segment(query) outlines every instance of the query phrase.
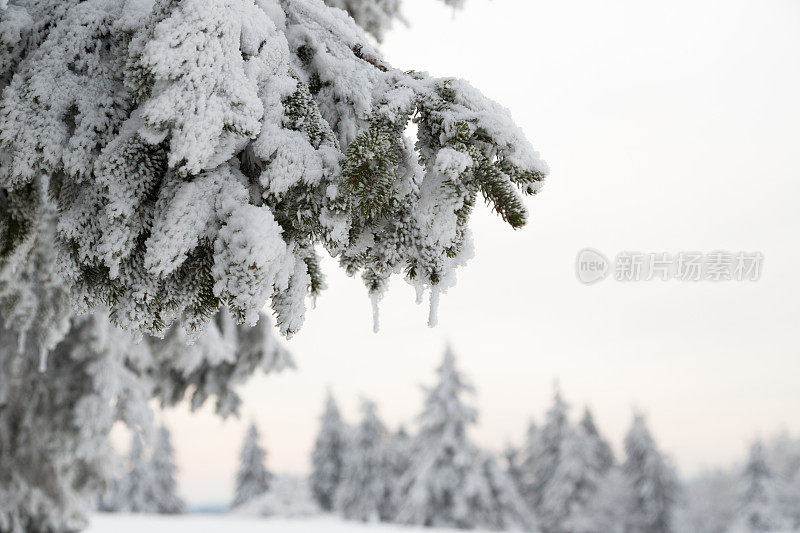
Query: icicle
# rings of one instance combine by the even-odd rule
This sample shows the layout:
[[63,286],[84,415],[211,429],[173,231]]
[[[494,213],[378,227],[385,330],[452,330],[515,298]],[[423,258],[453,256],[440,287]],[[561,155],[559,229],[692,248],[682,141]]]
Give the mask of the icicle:
[[421,304],[423,300],[424,290],[424,286],[421,284],[415,284],[414,287],[416,295],[415,302],[417,304]]
[[22,355],[25,350],[26,339],[27,335],[27,329],[19,332],[17,337],[18,341],[17,350],[18,355]]
[[431,289],[429,314],[428,321],[428,326],[432,328],[438,326],[438,310],[439,302],[440,290],[437,285],[433,285]]
[[39,362],[38,369],[39,373],[45,373],[47,370],[48,354],[48,350],[42,347],[41,347],[39,351]]
[[370,297],[372,306],[373,330],[374,333],[378,333],[380,325],[379,324],[379,301],[381,296],[378,292],[370,293]]

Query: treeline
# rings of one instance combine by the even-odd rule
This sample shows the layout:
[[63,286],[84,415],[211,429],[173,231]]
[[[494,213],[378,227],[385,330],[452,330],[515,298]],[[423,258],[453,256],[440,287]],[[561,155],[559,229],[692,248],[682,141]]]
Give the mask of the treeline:
[[728,533],[774,531],[800,531],[800,440],[784,434],[766,441],[758,440],[752,445],[745,463],[729,469],[711,471],[693,478],[686,483],[683,502],[679,511],[680,531],[690,531],[696,533]]
[[[320,507],[349,519],[465,529],[515,530],[548,533],[717,533],[760,531],[791,531],[800,529],[800,444],[790,440],[766,450],[756,443],[746,466],[717,476],[711,484],[705,476],[684,486],[671,463],[659,449],[641,414],[635,414],[624,440],[624,457],[617,458],[586,407],[576,422],[558,389],[541,425],[531,421],[523,444],[508,447],[500,459],[471,442],[467,429],[476,422],[477,412],[464,400],[473,389],[457,369],[454,354],[448,349],[439,369],[437,385],[426,390],[425,407],[418,417],[418,431],[412,435],[401,428],[392,433],[380,419],[374,402],[363,401],[361,421],[353,427],[343,422],[335,399],[329,394],[312,456],[311,491]],[[716,488],[723,483],[726,499],[720,504]]]
[[477,412],[465,400],[472,389],[456,367],[454,354],[448,349],[438,372],[438,383],[427,391],[417,433],[410,436],[402,430],[392,434],[379,419],[374,404],[364,401],[362,421],[353,428],[342,422],[335,400],[329,396],[313,455],[310,486],[320,506],[350,519],[393,522],[412,525],[475,529],[540,531],[544,533],[600,532],[653,533],[673,531],[673,516],[680,491],[674,470],[659,451],[641,416],[636,416],[626,439],[626,457],[620,464],[598,429],[588,408],[577,425],[570,420],[569,408],[557,390],[543,425],[530,424],[525,442],[518,448],[510,447],[500,460],[471,441],[467,429],[476,422]]
[[99,510],[106,512],[119,512],[161,514],[178,514],[184,512],[185,504],[177,493],[176,473],[177,469],[174,460],[174,452],[169,431],[165,426],[161,426],[152,434],[148,432],[133,432],[129,453],[124,462],[124,472],[109,484],[99,503]]
[[[329,393],[311,459],[313,469],[307,482],[273,475],[266,467],[266,455],[255,424],[251,424],[241,448],[233,508],[244,513],[301,517],[316,513],[318,508],[354,520],[449,528],[524,531],[539,533],[731,533],[800,531],[800,440],[784,436],[753,444],[745,463],[727,470],[712,471],[681,484],[668,458],[661,453],[641,414],[636,414],[624,440],[624,457],[617,458],[587,407],[575,418],[558,389],[541,424],[530,423],[523,443],[508,447],[500,458],[474,444],[468,434],[478,415],[466,398],[474,390],[456,366],[455,355],[448,349],[437,371],[437,384],[425,390],[425,400],[414,434],[400,428],[392,432],[381,420],[374,402],[363,400],[361,420],[352,426],[343,421],[336,401]],[[125,472],[105,495],[101,508],[111,511],[162,513],[182,512],[184,505],[176,493],[174,456],[167,429],[161,427],[150,444],[139,434],[134,434]]]

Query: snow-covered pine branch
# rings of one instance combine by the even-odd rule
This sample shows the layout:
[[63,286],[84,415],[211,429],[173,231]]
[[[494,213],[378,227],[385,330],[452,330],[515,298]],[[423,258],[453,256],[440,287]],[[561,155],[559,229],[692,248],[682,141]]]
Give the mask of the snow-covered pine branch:
[[[86,0],[43,0],[26,2],[10,1],[0,16],[0,198],[5,208],[0,217],[0,270],[21,271],[33,260],[30,244],[44,230],[40,221],[51,216],[56,236],[57,274],[64,280],[78,311],[109,306],[113,323],[133,331],[162,335],[177,321],[191,332],[202,331],[220,308],[227,305],[237,322],[252,325],[268,301],[284,335],[298,330],[303,322],[306,298],[325,287],[316,249],[321,244],[351,275],[360,271],[371,294],[378,299],[392,273],[404,273],[409,281],[436,294],[453,283],[452,270],[469,257],[468,218],[479,194],[514,228],[526,223],[526,210],[519,195],[537,193],[548,170],[504,109],[462,81],[400,71],[386,63],[349,16],[316,0]],[[20,316],[29,311],[6,299],[4,315]],[[419,126],[415,143],[404,133],[411,119]],[[61,328],[40,341],[51,347]],[[29,325],[22,319],[15,321],[23,332]]]
[[[119,419],[140,426],[145,422],[121,411],[79,413],[76,406],[94,406],[95,395],[125,394],[127,410],[146,413],[150,396],[170,406],[191,392],[193,408],[214,397],[220,414],[236,412],[239,400],[232,388],[259,368],[277,370],[291,365],[291,359],[270,335],[270,323],[257,322],[262,305],[269,299],[282,331],[288,335],[302,324],[306,298],[325,288],[315,248],[320,244],[352,274],[361,271],[375,302],[380,298],[389,274],[403,272],[420,289],[432,289],[432,302],[453,281],[452,270],[469,256],[467,216],[479,192],[515,227],[525,218],[514,188],[535,193],[547,169],[511,121],[507,112],[460,81],[399,72],[385,63],[350,19],[316,0],[65,0],[0,1],[0,316],[9,333],[0,383],[0,413],[27,411],[31,424],[9,431],[12,420],[0,418],[0,435],[19,441],[39,439],[29,431],[46,425],[57,456],[101,461],[108,425]],[[81,521],[80,503],[100,491],[107,475],[93,469],[96,482],[69,488],[69,471],[53,470],[38,479],[57,490],[48,496],[53,508],[39,512],[25,499],[40,486],[15,487],[15,498],[2,500],[0,529],[63,528]],[[85,369],[61,372],[73,335],[81,335],[87,319],[101,339],[122,335],[112,325],[160,336],[135,346],[127,335],[115,345],[115,357],[93,356],[121,370],[97,373],[93,380],[125,379],[100,388],[86,387]],[[36,377],[38,385],[77,396],[55,407],[65,416],[55,418],[42,404],[21,406],[12,393],[16,376],[8,372],[54,371]],[[5,447],[6,475],[19,479],[25,447]],[[409,119],[419,121],[418,156],[403,133]],[[88,417],[78,438],[71,417]],[[91,310],[96,316],[76,321],[72,315]]]
[[165,406],[173,405],[183,400],[190,391],[190,405],[193,410],[199,409],[209,398],[214,400],[217,414],[224,416],[238,413],[241,400],[235,389],[259,370],[265,373],[279,372],[296,367],[294,359],[276,337],[272,321],[264,315],[255,326],[237,325],[226,309],[221,309],[198,339],[192,340],[181,327],[172,326],[162,339],[147,336],[147,342],[153,356],[152,364],[147,370],[154,383],[153,395]]

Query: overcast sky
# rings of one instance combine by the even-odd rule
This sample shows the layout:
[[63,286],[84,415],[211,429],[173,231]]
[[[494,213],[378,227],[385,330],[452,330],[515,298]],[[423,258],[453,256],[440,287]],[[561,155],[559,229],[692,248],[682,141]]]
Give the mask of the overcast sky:
[[[619,452],[634,406],[645,413],[658,442],[685,476],[741,458],[750,439],[782,430],[800,433],[800,272],[800,156],[800,4],[796,1],[597,1],[467,0],[466,9],[455,14],[434,0],[403,0],[410,27],[397,27],[382,46],[387,59],[398,67],[464,78],[509,109],[553,171],[542,193],[528,202],[532,214],[529,226],[516,232],[481,207],[473,218],[477,257],[459,273],[458,285],[442,297],[439,327],[426,328],[427,309],[414,304],[413,290],[400,280],[382,303],[382,332],[373,335],[369,300],[359,279],[347,279],[331,260],[326,264],[329,286],[298,336],[287,343],[298,361],[298,372],[253,379],[244,389],[243,420],[220,421],[207,411],[190,416],[181,408],[164,415],[172,429],[181,471],[181,490],[191,503],[229,501],[245,422],[255,418],[263,431],[272,471],[305,473],[327,385],[332,388],[349,420],[356,420],[360,394],[375,399],[388,425],[411,424],[423,401],[419,385],[430,383],[447,339],[453,344],[460,365],[476,386],[480,421],[473,438],[488,449],[500,450],[507,441],[520,442],[530,416],[542,421],[556,379],[576,416],[585,403],[592,406],[601,429]],[[613,258],[618,252],[761,251],[765,258],[760,282],[622,282],[609,279],[589,287],[578,282],[574,268],[577,251],[589,245]]]

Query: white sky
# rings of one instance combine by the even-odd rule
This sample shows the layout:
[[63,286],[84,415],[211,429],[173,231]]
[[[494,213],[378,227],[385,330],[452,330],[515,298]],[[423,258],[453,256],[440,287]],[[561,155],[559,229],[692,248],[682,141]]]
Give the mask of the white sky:
[[[426,328],[427,308],[415,306],[412,289],[399,280],[382,304],[382,333],[372,334],[370,306],[360,279],[347,279],[331,261],[326,265],[330,287],[308,315],[303,331],[287,344],[300,364],[297,373],[255,378],[244,389],[243,420],[219,421],[209,410],[190,416],[182,408],[167,413],[181,468],[181,492],[192,502],[228,502],[245,423],[252,416],[260,424],[269,452],[269,468],[281,472],[305,472],[327,384],[331,386],[349,420],[356,420],[359,394],[375,399],[387,424],[410,423],[423,401],[418,385],[430,382],[446,341],[451,340],[462,368],[477,386],[481,420],[473,435],[480,444],[499,451],[508,440],[519,441],[531,415],[541,421],[556,378],[575,412],[590,403],[601,428],[618,451],[634,405],[645,412],[656,438],[684,475],[739,459],[750,439],[781,430],[800,431],[800,307],[795,299],[800,295],[800,208],[800,3],[794,1],[597,1],[468,0],[465,11],[454,14],[433,0],[403,0],[410,28],[398,27],[382,46],[394,66],[462,77],[508,108],[553,170],[542,194],[530,200],[532,224],[516,233],[481,207],[472,218],[478,256],[459,275],[459,284],[442,297],[439,328]],[[762,279],[756,283],[604,282],[588,287],[575,280],[575,253],[589,245],[612,257],[619,251],[665,252],[726,250],[761,251],[766,257]]]

